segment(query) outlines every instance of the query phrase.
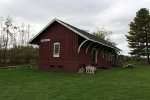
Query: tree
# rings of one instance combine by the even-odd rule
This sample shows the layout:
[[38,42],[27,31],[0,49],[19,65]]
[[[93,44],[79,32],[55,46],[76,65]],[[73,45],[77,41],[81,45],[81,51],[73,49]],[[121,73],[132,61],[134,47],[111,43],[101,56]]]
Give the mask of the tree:
[[[2,61],[2,47],[0,43],[0,65]],[[1,42],[1,41],[0,40],[0,42]]]
[[149,46],[150,42],[150,17],[149,10],[145,8],[141,8],[136,14],[136,16],[133,21],[134,22],[130,22],[129,27],[130,27],[130,31],[128,33],[130,34],[126,35],[126,36],[128,43],[129,47],[132,49],[130,53],[132,55],[140,57],[143,56],[147,56],[147,60],[150,65],[149,52],[150,54],[150,44]]
[[26,64],[37,63],[38,59],[38,48],[34,46],[30,45],[27,43],[29,40],[31,36],[34,32],[30,24],[28,25],[24,24],[24,23],[21,25],[17,25],[12,23],[12,18],[9,16],[6,18],[1,17],[0,20],[0,67],[6,65],[6,61],[8,65],[9,64]]
[[2,61],[2,18],[1,16],[0,23],[0,65]]
[[7,53],[8,44],[9,40],[12,35],[12,32],[11,31],[13,27],[12,22],[12,18],[9,16],[8,16],[5,21],[4,24],[4,26],[2,26],[3,34],[3,45],[4,49],[3,52],[4,50],[3,57],[3,62],[5,65]]
[[97,28],[97,30],[91,34],[94,34],[92,35],[96,36],[101,39],[105,40],[111,44],[114,45],[116,45],[116,43],[112,41],[111,40],[109,36],[112,34],[112,31],[108,31],[104,28]]

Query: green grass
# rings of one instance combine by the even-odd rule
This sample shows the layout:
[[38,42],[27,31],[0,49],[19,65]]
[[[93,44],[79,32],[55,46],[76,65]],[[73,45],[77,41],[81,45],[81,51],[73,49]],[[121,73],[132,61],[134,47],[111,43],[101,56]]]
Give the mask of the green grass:
[[116,68],[99,70],[96,74],[92,75],[85,74],[81,74],[65,72],[53,72],[41,71],[35,68],[24,68],[0,69],[0,100],[149,100],[150,96],[150,67],[147,65],[140,65],[140,64],[134,68],[129,68],[131,69],[123,68]]

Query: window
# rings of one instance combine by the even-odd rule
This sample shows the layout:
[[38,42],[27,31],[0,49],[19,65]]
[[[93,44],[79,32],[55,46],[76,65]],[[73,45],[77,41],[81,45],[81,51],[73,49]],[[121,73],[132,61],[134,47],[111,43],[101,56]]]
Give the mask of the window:
[[60,53],[60,43],[56,42],[54,44],[53,53],[53,57],[59,57]]

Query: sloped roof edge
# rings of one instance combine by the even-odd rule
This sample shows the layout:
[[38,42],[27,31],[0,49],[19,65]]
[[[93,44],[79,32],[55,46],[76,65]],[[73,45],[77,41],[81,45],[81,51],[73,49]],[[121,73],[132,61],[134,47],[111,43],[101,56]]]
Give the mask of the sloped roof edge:
[[32,41],[38,36],[46,29],[54,22],[56,21],[62,25],[66,27],[74,32],[87,39],[89,39],[89,38],[85,36],[73,29],[67,25],[63,23],[59,20],[55,18],[56,19],[54,19],[48,24],[39,32],[30,40],[29,41],[28,43],[32,43],[30,42]]
[[[80,29],[76,30],[74,28],[78,29],[76,27],[72,26],[55,18],[55,19],[53,19],[50,23],[46,25],[46,26],[30,40],[30,39],[28,43],[31,43],[35,38],[38,37],[44,30],[47,29],[50,25],[53,24],[55,21],[66,27],[67,28],[81,36],[84,37],[86,39],[94,42],[96,42],[105,46],[112,48],[118,51],[122,51],[120,49],[114,46],[110,46],[110,45],[95,40],[90,38],[91,38],[83,34],[81,32],[78,31]],[[91,34],[86,32],[86,34]],[[73,27],[74,27],[74,28]],[[83,30],[82,30],[83,31]],[[84,33],[85,33],[85,32]]]

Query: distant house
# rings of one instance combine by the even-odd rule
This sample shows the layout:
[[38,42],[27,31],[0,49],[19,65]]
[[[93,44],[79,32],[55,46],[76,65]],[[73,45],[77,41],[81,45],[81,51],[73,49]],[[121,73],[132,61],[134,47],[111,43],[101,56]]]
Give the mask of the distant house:
[[111,67],[113,63],[117,60],[117,53],[120,49],[109,43],[104,40],[98,38],[84,31],[64,22],[60,20],[56,19],[54,19],[34,37],[30,40],[29,44],[35,44],[39,45],[39,69],[53,70],[60,71],[58,70],[69,71],[77,71],[79,67],[81,67],[92,63],[93,65],[94,63],[97,68]]

